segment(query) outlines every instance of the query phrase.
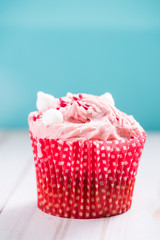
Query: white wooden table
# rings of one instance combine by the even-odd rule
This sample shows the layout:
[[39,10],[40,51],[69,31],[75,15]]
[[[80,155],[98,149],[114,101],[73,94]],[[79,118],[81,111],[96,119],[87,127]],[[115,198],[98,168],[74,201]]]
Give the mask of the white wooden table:
[[33,159],[30,143],[28,131],[1,131],[0,134],[0,240],[75,240],[105,240],[116,240],[160,240],[160,133],[149,133],[143,154],[141,159],[135,187],[132,208],[126,213],[115,217],[89,220],[64,219],[48,215],[42,212],[37,208],[36,201],[36,182]]

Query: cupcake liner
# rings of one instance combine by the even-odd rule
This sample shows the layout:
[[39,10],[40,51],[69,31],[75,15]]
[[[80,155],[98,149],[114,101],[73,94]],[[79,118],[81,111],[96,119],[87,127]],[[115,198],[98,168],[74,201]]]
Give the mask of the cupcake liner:
[[107,217],[123,213],[127,211],[131,207],[133,191],[140,157],[143,149],[146,138],[145,132],[137,138],[129,140],[97,141],[92,140],[78,141],[66,141],[50,139],[41,139],[34,137],[30,131],[30,133],[34,155],[37,183],[38,207],[43,211],[49,214],[62,217],[71,218],[92,218]]

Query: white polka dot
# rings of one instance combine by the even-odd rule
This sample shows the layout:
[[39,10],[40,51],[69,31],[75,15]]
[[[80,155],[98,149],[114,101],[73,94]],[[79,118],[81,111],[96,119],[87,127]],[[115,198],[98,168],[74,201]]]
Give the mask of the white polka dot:
[[65,163],[62,161],[58,163],[60,164],[58,165],[63,165]]
[[116,147],[116,151],[120,151],[120,148],[118,147]]
[[138,164],[135,162],[133,162],[133,166],[137,166]]

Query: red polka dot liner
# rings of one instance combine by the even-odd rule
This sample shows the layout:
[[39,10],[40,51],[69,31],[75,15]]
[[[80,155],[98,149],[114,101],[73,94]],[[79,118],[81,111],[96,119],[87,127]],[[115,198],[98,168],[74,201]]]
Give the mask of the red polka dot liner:
[[84,219],[106,217],[117,215],[125,212],[130,209],[131,205],[134,186],[139,162],[146,138],[146,133],[144,132],[137,138],[126,140],[100,141],[89,140],[81,141],[67,141],[48,139],[37,139],[30,133],[33,150],[37,181],[38,207],[44,212],[53,215],[68,218],[80,218]]

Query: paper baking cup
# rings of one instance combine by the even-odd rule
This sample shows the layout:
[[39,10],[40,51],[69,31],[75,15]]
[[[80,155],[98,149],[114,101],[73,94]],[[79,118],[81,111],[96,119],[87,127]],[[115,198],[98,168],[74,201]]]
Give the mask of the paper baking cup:
[[132,197],[139,161],[144,145],[146,138],[145,132],[137,138],[129,140],[97,141],[86,140],[86,141],[67,141],[48,139],[41,139],[34,137],[30,131],[30,133],[34,156],[36,172],[38,200],[38,207],[44,212],[52,215],[69,218],[92,218],[107,217],[120,214],[125,212],[131,207]]

